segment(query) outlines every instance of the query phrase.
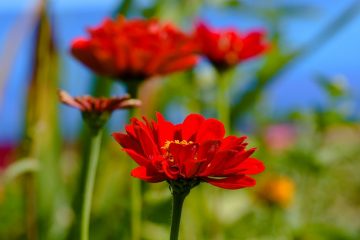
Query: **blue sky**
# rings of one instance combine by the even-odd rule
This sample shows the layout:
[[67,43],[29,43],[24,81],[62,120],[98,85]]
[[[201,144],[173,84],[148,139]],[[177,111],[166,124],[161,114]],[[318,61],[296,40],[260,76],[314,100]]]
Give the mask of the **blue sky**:
[[[49,3],[57,8],[63,9],[72,8],[83,8],[85,4],[87,8],[92,7],[110,7],[120,1],[116,0],[100,0],[102,1],[96,0],[49,0]],[[13,10],[26,9],[33,6],[40,1],[38,0],[14,0],[10,1],[4,0],[0,2],[0,11]]]

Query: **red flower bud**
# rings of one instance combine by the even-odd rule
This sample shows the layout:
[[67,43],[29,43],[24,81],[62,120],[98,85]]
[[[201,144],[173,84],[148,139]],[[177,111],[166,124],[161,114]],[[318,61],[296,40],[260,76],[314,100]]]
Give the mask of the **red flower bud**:
[[257,56],[265,52],[269,48],[269,44],[264,41],[265,34],[264,31],[254,31],[244,34],[238,32],[234,30],[217,30],[211,29],[203,23],[199,23],[196,27],[195,32],[195,38],[199,45],[201,54],[205,56],[217,69],[225,69],[234,66],[243,61]]

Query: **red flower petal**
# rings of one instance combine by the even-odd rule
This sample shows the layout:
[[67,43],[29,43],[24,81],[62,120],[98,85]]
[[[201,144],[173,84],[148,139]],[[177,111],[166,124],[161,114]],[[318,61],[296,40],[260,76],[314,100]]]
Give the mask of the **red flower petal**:
[[112,113],[113,111],[128,108],[132,108],[139,107],[141,104],[140,100],[134,99],[130,99],[130,96],[127,94],[123,96],[114,97],[108,98],[100,97],[96,98],[91,96],[86,96],[73,97],[63,90],[59,90],[58,93],[60,101],[65,104],[78,109],[82,112],[93,113],[100,114],[105,112]]
[[132,170],[131,173],[132,176],[143,180],[145,181],[154,183],[163,181],[165,180],[164,176],[160,175],[161,174],[156,175],[152,175],[148,173],[148,169],[145,167],[141,166]]
[[164,161],[162,165],[162,169],[166,175],[168,180],[176,180],[178,177],[180,173],[180,171],[179,167],[168,161]]
[[239,53],[239,58],[243,60],[245,60],[256,56],[264,52],[269,48],[268,44],[263,42],[264,36],[265,38],[265,32],[260,30],[261,31],[255,31],[251,32],[246,36],[244,37],[243,41],[244,46],[244,50]]
[[198,175],[200,175],[209,167],[209,163],[211,163],[214,157],[220,146],[220,141],[218,140],[209,140],[204,142],[200,145],[199,150],[197,156],[197,161],[200,165],[198,171]]
[[234,176],[223,178],[216,179],[212,178],[206,178],[203,180],[210,184],[221,188],[234,190],[237,189],[254,186],[256,183],[257,182],[253,179],[244,175],[237,175],[239,176]]
[[182,134],[182,139],[189,141],[194,141],[194,136],[197,132],[199,129],[199,128],[205,120],[205,119],[202,115],[198,114],[191,114],[186,117],[182,125],[182,130],[181,128]]
[[249,158],[245,160],[237,166],[233,168],[228,169],[223,171],[222,174],[226,176],[227,175],[242,174],[247,175],[251,175],[260,173],[264,171],[265,169],[265,167],[262,162],[254,158]]
[[143,166],[149,166],[149,160],[146,158],[147,157],[137,152],[132,149],[123,149],[138,165]]
[[122,146],[124,147],[122,148],[130,149],[134,150],[136,152],[143,153],[141,146],[137,140],[130,136],[129,135],[117,132],[115,133],[112,134],[112,135],[117,142]]
[[219,121],[215,119],[207,119],[201,125],[198,131],[196,138],[196,142],[201,143],[205,141],[210,139],[215,140],[219,140],[223,138],[225,134],[225,129],[223,124]]
[[235,156],[236,156],[237,152],[233,150],[226,150],[224,151],[219,151],[217,152],[212,160],[203,171],[198,174],[201,176],[208,176],[221,175],[221,172],[224,170],[223,165],[224,164]]
[[146,156],[151,159],[155,156],[159,154],[157,146],[153,140],[153,139],[144,128],[141,127],[136,125],[134,128],[138,140]]
[[245,146],[242,144],[247,137],[245,136],[239,138],[235,136],[229,136],[225,138],[224,138],[222,142],[221,141],[221,146],[219,150],[231,149],[240,151],[240,150],[244,149]]
[[174,163],[179,166],[183,166],[179,169],[180,171],[180,175],[185,178],[189,178],[193,176],[196,173],[198,164],[195,161],[195,156],[197,152],[198,148],[199,147],[195,144],[182,145],[180,144],[173,143],[169,145],[169,153],[173,156],[174,162]]
[[185,57],[180,58],[182,59],[175,60],[166,64],[164,64],[163,68],[160,73],[163,75],[169,74],[173,72],[177,72],[182,70],[185,69],[189,69],[195,65],[196,65],[198,61],[198,57],[196,56],[189,56]]
[[216,171],[215,169],[214,173],[216,176],[219,172],[222,173],[227,170],[230,169],[235,168],[240,165],[240,164],[251,156],[255,150],[256,149],[250,149],[250,150],[238,152],[233,156],[225,161],[222,161],[222,168]]
[[213,158],[216,153],[219,149],[221,144],[220,140],[207,140],[200,145],[199,150],[197,156],[199,162],[208,161],[212,161]]
[[165,143],[166,141],[171,140],[169,141],[174,140],[175,130],[175,126],[170,122],[165,120],[163,116],[159,113],[157,113],[156,116],[157,116],[158,124],[157,123],[158,138],[160,146],[161,148]]

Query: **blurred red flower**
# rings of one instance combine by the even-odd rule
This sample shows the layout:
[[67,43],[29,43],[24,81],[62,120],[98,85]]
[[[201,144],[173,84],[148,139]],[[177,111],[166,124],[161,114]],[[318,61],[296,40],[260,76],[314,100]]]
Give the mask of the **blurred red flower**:
[[225,130],[223,124],[215,119],[206,119],[202,116],[198,114],[191,114],[181,124],[175,125],[170,122],[165,120],[161,114],[157,114],[157,122],[143,118],[145,122],[133,118],[130,124],[125,127],[127,134],[117,132],[112,135],[122,147],[127,154],[132,157],[139,166],[131,171],[133,176],[149,182],[172,181],[192,181],[207,182],[218,187],[229,189],[238,189],[255,185],[255,180],[246,175],[258,174],[264,170],[263,164],[259,160],[249,157],[256,149],[245,150],[247,143],[244,142],[246,137],[229,136],[224,138]]
[[1,143],[0,146],[0,171],[5,169],[10,163],[13,160],[15,151],[16,149],[16,145],[11,143]]
[[60,101],[65,104],[78,109],[83,112],[95,112],[99,113],[106,112],[113,112],[114,110],[121,109],[138,107],[141,105],[141,101],[136,99],[131,99],[129,95],[120,96],[120,97],[105,98],[103,97],[97,98],[89,96],[71,97],[67,92],[60,90],[59,95]]
[[218,69],[225,69],[235,65],[243,61],[257,56],[265,52],[269,48],[269,44],[265,42],[265,32],[261,30],[257,31],[253,31],[243,35],[235,30],[217,30],[211,29],[203,23],[199,23],[196,27],[194,35],[196,40],[198,43],[201,54],[208,58],[211,63]]
[[100,26],[87,30],[90,36],[86,39],[82,38],[75,39],[72,44],[71,49],[72,54],[85,65],[100,75],[119,78],[124,81],[135,80],[143,80],[153,76],[161,75],[165,75],[173,72],[185,70],[195,65],[198,57],[194,54],[196,47],[190,36],[188,36],[169,23],[163,24],[154,19],[150,20],[138,19],[127,20],[121,16],[114,20],[106,19]]

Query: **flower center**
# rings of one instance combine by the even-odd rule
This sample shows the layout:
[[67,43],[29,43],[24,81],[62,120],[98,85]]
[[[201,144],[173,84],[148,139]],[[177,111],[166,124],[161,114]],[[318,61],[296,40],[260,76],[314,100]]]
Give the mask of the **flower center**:
[[167,140],[163,146],[160,148],[165,150],[164,158],[165,157],[168,161],[173,162],[174,162],[174,158],[172,154],[170,153],[169,148],[171,144],[176,144],[184,146],[189,145],[194,143],[191,141],[181,140],[183,141],[177,140]]
[[174,143],[175,144],[184,145],[182,146],[193,144],[193,142],[191,141],[181,140],[183,141],[177,140],[171,140],[173,141],[167,140],[163,146],[160,148],[166,150],[168,153],[170,144]]

